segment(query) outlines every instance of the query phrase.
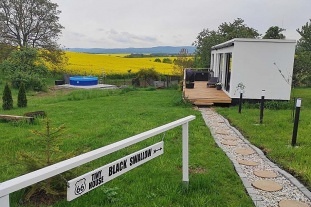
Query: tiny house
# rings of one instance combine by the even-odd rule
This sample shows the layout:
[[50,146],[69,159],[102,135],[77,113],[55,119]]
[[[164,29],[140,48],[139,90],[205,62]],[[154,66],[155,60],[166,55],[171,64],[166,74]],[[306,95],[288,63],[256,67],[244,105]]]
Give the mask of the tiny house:
[[262,91],[265,90],[265,98],[273,100],[289,100],[290,98],[294,59],[296,42],[295,40],[265,39],[257,39],[237,38],[212,47],[211,56],[211,70],[214,74],[214,76],[219,78],[219,82],[223,85],[222,89],[230,98],[234,99],[239,98],[241,89],[243,91],[243,97],[246,99],[261,99]]

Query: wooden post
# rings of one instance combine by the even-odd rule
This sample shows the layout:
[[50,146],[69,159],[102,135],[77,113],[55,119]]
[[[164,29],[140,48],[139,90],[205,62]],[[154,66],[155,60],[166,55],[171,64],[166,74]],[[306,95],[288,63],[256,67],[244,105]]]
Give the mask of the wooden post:
[[240,93],[239,106],[239,113],[241,113],[242,103],[243,94],[243,90],[241,90]]

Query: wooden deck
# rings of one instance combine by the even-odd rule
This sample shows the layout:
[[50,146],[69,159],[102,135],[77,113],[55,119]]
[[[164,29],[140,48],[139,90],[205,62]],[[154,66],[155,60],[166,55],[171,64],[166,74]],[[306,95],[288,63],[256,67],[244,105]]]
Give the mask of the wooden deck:
[[207,81],[196,81],[193,89],[190,89],[183,87],[183,95],[185,99],[189,100],[192,104],[204,106],[205,105],[211,105],[219,103],[231,103],[231,99],[225,92],[221,90],[217,90],[216,88],[212,87],[208,88],[207,85]]

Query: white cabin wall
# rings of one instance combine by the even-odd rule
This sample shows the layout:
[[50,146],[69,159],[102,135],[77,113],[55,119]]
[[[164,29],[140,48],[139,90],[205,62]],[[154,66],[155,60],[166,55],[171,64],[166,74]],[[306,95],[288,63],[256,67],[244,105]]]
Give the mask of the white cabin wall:
[[[295,44],[291,43],[242,42],[235,42],[235,51],[233,61],[234,63],[231,78],[231,89],[232,89],[236,88],[239,83],[243,83],[245,86],[245,90],[244,97],[248,99],[260,99],[262,90],[266,90],[266,99],[286,100],[290,100],[292,69],[293,71],[294,51]],[[232,90],[230,90],[230,98],[239,98],[239,93]],[[278,70],[280,69],[285,78],[290,80],[290,84],[286,82]]]

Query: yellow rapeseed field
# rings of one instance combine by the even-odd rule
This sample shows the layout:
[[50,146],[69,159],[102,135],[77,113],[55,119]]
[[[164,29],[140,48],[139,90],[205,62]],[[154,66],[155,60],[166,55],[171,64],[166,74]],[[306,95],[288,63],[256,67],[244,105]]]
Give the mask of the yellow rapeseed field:
[[[64,69],[69,73],[73,73],[83,75],[92,75],[115,74],[121,74],[128,73],[129,70],[134,73],[144,68],[154,68],[158,73],[169,75],[173,73],[173,69],[174,65],[165,63],[154,62],[155,57],[145,58],[125,58],[123,53],[119,55],[115,54],[92,54],[72,52],[67,51],[66,54],[68,58],[68,65]],[[162,60],[166,57],[159,58]]]

